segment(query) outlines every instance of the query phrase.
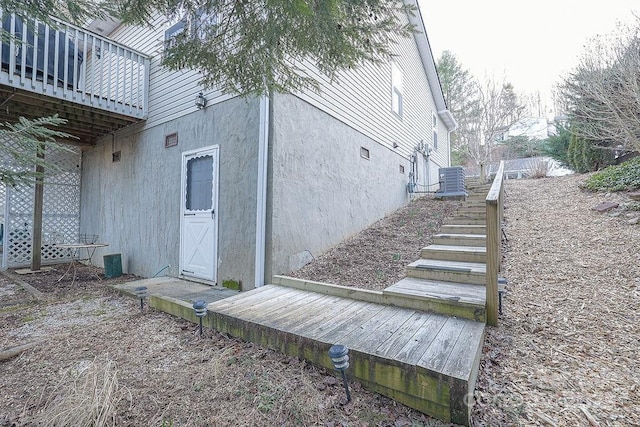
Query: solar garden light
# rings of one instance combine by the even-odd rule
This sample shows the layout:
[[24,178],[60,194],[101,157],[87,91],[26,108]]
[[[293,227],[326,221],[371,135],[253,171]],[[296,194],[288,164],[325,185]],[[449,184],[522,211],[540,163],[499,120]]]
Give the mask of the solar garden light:
[[503,297],[505,293],[506,295],[506,285],[508,284],[508,280],[505,278],[499,277],[498,280],[498,285],[499,307],[499,314],[503,313],[502,305],[503,307]]
[[205,317],[207,313],[207,307],[206,309],[207,304],[206,301],[202,300],[198,300],[193,303],[193,307],[195,314],[199,319],[199,332],[201,337],[203,334],[203,317]]
[[136,287],[134,290],[135,294],[140,300],[140,306],[141,312],[143,312],[144,306],[144,300],[147,296],[147,287],[143,286],[139,286],[141,287]]
[[349,366],[349,362],[348,349],[346,346],[337,344],[332,346],[329,350],[328,354],[333,364],[335,369],[341,372],[346,395],[347,399],[347,403],[351,401],[351,397],[346,376],[346,370]]

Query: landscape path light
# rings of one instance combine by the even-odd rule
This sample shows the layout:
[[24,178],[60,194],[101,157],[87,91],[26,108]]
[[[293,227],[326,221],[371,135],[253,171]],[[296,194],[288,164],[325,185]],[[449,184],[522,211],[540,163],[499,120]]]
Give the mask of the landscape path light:
[[347,399],[347,403],[351,401],[351,397],[346,376],[346,370],[349,366],[348,348],[343,345],[336,344],[332,346],[329,350],[329,356],[332,362],[335,369],[341,372],[346,395]]
[[141,287],[136,287],[134,290],[135,294],[140,300],[140,307],[142,313],[144,309],[144,300],[147,296],[147,287],[145,286],[139,286]]
[[207,305],[206,301],[202,300],[198,300],[193,303],[193,307],[195,314],[199,319],[199,331],[201,337],[203,334],[203,317],[205,317],[207,313]]

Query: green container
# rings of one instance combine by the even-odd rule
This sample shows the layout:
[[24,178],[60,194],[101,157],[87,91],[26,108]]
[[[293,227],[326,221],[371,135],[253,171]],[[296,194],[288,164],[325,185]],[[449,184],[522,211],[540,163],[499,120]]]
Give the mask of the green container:
[[122,267],[121,254],[117,254],[103,255],[105,277],[110,278],[122,276]]

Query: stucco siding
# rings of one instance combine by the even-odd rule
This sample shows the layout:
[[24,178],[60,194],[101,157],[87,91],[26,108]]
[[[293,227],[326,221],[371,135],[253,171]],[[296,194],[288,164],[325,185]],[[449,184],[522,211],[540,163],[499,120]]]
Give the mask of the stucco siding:
[[[177,275],[179,266],[181,175],[182,152],[213,145],[219,145],[218,258],[218,282],[229,278],[252,287],[254,278],[258,131],[259,121],[259,103],[256,99],[246,100],[236,98],[149,129],[128,130],[102,140],[94,147],[83,152],[81,231],[100,235],[100,240],[109,243],[109,247],[97,254],[95,261],[101,262],[104,253],[121,253],[125,271],[147,277],[151,276],[167,265],[172,266],[162,274]],[[178,146],[164,148],[165,135],[178,132]],[[111,154],[116,151],[121,151],[121,160],[113,163]]]
[[[409,164],[407,159],[299,98],[291,95],[275,95],[272,100],[272,125],[270,138],[269,187],[267,246],[267,276],[295,270],[323,252],[408,202],[406,187]],[[361,157],[361,147],[369,150],[369,160]],[[400,173],[400,164],[404,167],[406,173]]]

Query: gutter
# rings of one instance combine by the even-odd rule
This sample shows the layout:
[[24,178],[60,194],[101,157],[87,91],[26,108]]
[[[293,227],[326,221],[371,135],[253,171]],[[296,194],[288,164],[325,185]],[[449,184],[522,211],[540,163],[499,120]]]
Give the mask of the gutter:
[[270,120],[269,116],[270,100],[267,95],[263,95],[260,99],[260,115],[258,145],[258,159],[257,192],[256,199],[257,203],[256,210],[256,227],[255,250],[255,268],[254,287],[258,288],[264,285],[266,246],[266,225],[267,195],[268,177],[267,173],[268,165],[268,160],[269,126]]

